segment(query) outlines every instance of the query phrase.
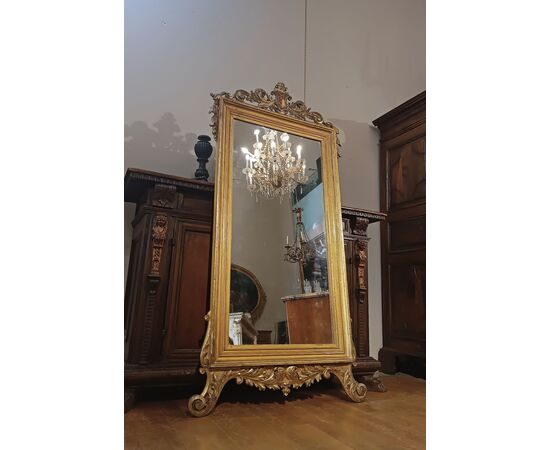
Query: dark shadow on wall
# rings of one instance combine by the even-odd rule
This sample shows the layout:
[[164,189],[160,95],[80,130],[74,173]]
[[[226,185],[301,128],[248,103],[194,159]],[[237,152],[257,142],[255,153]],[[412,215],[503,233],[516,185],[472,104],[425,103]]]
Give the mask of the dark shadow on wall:
[[[197,134],[190,132],[183,134],[179,125],[173,113],[165,112],[162,117],[151,125],[143,121],[136,121],[130,124],[125,124],[124,130],[125,146],[125,166],[138,168],[160,172],[192,178],[198,165],[194,151],[194,146],[198,139]],[[211,174],[212,157],[207,167]]]
[[187,133],[183,136],[174,116],[172,113],[168,112],[163,114],[161,118],[150,127],[143,121],[138,121],[134,122],[130,125],[125,125],[125,151],[167,151],[180,153],[187,152],[193,152],[194,145],[197,141],[197,135],[194,133]]

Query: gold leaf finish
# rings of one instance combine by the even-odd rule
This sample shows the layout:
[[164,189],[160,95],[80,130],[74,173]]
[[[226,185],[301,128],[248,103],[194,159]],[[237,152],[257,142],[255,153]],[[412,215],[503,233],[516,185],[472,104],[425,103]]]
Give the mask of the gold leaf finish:
[[[193,416],[200,417],[209,414],[214,407],[225,384],[232,379],[263,390],[281,390],[285,396],[293,389],[306,386],[334,374],[340,381],[347,395],[354,401],[365,401],[366,387],[354,379],[351,369],[355,359],[355,350],[352,338],[342,224],[337,153],[337,129],[318,113],[307,108],[303,102],[293,101],[283,83],[278,83],[270,94],[260,88],[253,91],[238,90],[232,95],[225,92],[213,95],[214,100],[212,127],[218,143],[215,176],[215,195],[212,242],[211,287],[210,311],[204,318],[209,322],[200,355],[201,373],[206,374],[206,384],[202,392],[189,400],[189,411]],[[232,345],[229,339],[230,285],[232,229],[233,126],[236,120],[278,130],[320,143],[326,247],[333,342],[324,344],[248,345]]]
[[336,367],[331,368],[331,372],[338,378],[342,385],[346,394],[347,394],[349,398],[356,402],[363,402],[366,398],[367,392],[367,388],[365,384],[356,381],[353,376],[351,364],[346,366]]
[[366,399],[367,389],[365,385],[356,381],[353,376],[351,364],[341,366],[310,365],[294,366],[260,367],[222,370],[205,370],[207,377],[206,385],[201,394],[191,397],[188,405],[190,414],[196,417],[202,417],[209,414],[215,407],[222,389],[229,380],[235,379],[238,384],[244,383],[263,391],[267,389],[276,390],[281,390],[286,397],[290,394],[292,388],[297,389],[303,386],[309,386],[323,378],[328,379],[332,372],[341,382],[345,392],[352,401],[361,402]]
[[204,374],[203,368],[210,366],[210,358],[212,350],[212,342],[211,323],[210,318],[211,314],[210,310],[204,317],[205,321],[207,321],[207,328],[204,341],[201,349],[200,358],[201,367],[200,372]]
[[217,402],[222,389],[228,381],[235,377],[232,371],[207,371],[207,379],[205,387],[201,394],[192,396],[189,401],[188,406],[191,415],[198,417],[202,417],[209,414],[215,406]]
[[[259,88],[252,91],[248,91],[241,89],[237,90],[232,96],[227,92],[222,92],[218,94],[210,93],[215,103],[210,111],[212,115],[211,127],[213,136],[217,141],[218,132],[219,110],[218,101],[220,98],[233,99],[238,101],[251,103],[260,108],[286,115],[302,120],[324,125],[335,130],[338,134],[338,129],[330,122],[325,120],[321,114],[308,108],[303,101],[299,101],[291,102],[292,98],[288,93],[288,89],[283,82],[278,82],[269,95],[264,89]],[[341,145],[337,138],[337,146]]]
[[240,384],[244,381],[247,385],[255,387],[261,390],[269,389],[276,390],[281,389],[286,397],[290,392],[291,388],[297,389],[303,385],[309,386],[316,381],[320,381],[323,378],[329,378],[330,374],[329,369],[321,365],[312,366],[262,367],[252,368],[241,370],[236,378],[237,383]]

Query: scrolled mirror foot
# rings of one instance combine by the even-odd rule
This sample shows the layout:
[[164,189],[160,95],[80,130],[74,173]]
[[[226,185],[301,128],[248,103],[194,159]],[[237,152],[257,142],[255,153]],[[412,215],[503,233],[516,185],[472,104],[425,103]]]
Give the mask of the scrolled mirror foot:
[[365,384],[357,382],[354,377],[352,372],[352,368],[351,364],[346,366],[342,366],[336,367],[331,368],[331,372],[336,376],[342,385],[345,392],[352,401],[357,402],[362,402],[366,400],[367,394],[367,388]]
[[207,415],[215,408],[221,392],[227,382],[234,377],[233,371],[210,371],[206,370],[207,376],[206,384],[201,394],[192,396],[188,403],[188,408],[191,415],[195,417],[202,417]]

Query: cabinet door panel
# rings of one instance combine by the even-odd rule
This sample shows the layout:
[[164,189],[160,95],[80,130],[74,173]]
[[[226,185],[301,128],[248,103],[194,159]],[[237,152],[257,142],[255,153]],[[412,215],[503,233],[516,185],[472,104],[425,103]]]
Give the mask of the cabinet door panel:
[[196,354],[200,349],[206,329],[206,323],[204,319],[208,306],[210,251],[211,242],[210,227],[200,224],[192,224],[180,221],[176,223],[175,234],[175,245],[172,258],[171,277],[166,323],[166,333],[164,351],[165,359],[189,359],[196,358]]
[[411,339],[425,339],[425,282],[426,278],[425,263],[419,261],[418,263],[402,264],[392,264],[388,267],[389,271],[390,298],[391,304],[391,332],[392,338],[399,337]]
[[425,140],[423,137],[398,147],[389,151],[390,203],[391,207],[415,200],[425,198],[426,194],[425,145]]
[[426,231],[426,220],[425,216],[415,218],[401,221],[394,221],[389,224],[390,238],[390,251],[402,250],[420,247],[425,247]]

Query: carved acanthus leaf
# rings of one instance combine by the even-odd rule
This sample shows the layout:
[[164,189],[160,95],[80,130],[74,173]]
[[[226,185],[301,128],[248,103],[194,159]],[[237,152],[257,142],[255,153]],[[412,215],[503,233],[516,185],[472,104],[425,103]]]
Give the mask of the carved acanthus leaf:
[[211,318],[211,312],[209,311],[204,318],[207,323],[207,328],[200,355],[200,362],[201,364],[200,373],[205,373],[204,370],[205,367],[209,367],[213,341],[212,338],[210,316]]
[[303,121],[308,121],[335,129],[337,134],[337,145],[340,146],[338,135],[338,129],[334,126],[332,122],[325,121],[321,114],[308,108],[303,101],[296,101],[292,102],[292,97],[288,94],[288,90],[284,83],[278,82],[269,95],[265,90],[260,88],[250,91],[239,89],[232,95],[227,92],[222,92],[217,94],[211,93],[211,95],[214,100],[214,104],[210,112],[212,115],[211,127],[213,136],[217,140],[218,133],[219,111],[219,99],[223,98],[236,100],[245,103],[247,102],[263,109],[287,115]]
[[192,396],[189,401],[188,405],[190,413],[196,417],[201,417],[211,413],[225,384],[231,379],[235,379],[238,384],[245,383],[262,391],[268,389],[281,390],[285,396],[289,394],[292,388],[296,389],[304,385],[308,386],[324,378],[329,378],[332,372],[339,379],[347,395],[355,402],[363,402],[366,398],[367,389],[365,385],[356,381],[353,376],[351,363],[343,365],[309,365],[243,368],[237,369],[213,369],[203,368],[202,372],[207,374],[206,384],[201,394]]
[[353,401],[357,402],[361,402],[366,399],[367,391],[365,384],[357,382],[354,377],[352,371],[351,364],[346,366],[340,366],[331,368],[331,372],[334,373],[341,383],[346,393]]
[[250,368],[238,371],[236,381],[239,385],[244,381],[247,385],[255,387],[261,390],[269,389],[276,390],[281,389],[286,397],[290,392],[291,388],[297,389],[304,385],[309,386],[316,381],[320,381],[321,379],[330,377],[330,371],[328,367],[319,365],[313,365],[311,366],[263,367]]

